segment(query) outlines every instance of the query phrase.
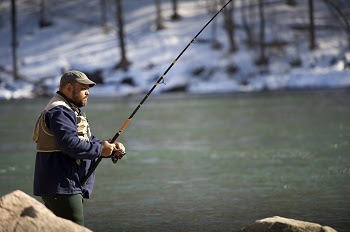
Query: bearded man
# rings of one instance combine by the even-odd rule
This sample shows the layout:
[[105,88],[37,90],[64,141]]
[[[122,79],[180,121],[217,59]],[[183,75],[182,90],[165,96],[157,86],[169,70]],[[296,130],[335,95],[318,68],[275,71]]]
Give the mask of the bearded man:
[[83,186],[82,181],[90,168],[98,157],[109,157],[114,152],[125,154],[125,149],[122,143],[112,144],[105,140],[100,140],[91,134],[87,118],[80,108],[87,105],[90,88],[96,85],[83,72],[73,70],[67,72],[61,77],[59,89],[40,115],[34,128],[33,139],[37,145],[34,179],[34,195],[41,196],[47,207],[58,216],[68,219],[80,225],[84,225],[83,202],[83,198],[89,198],[92,192],[95,178],[95,173],[93,173]]

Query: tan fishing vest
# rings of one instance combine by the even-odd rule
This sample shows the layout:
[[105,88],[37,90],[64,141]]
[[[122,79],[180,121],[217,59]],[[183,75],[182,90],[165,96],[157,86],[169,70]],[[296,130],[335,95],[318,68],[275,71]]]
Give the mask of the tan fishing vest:
[[46,125],[45,120],[45,116],[46,112],[57,106],[61,106],[61,105],[66,107],[74,112],[77,118],[77,129],[78,137],[83,140],[88,141],[91,136],[89,125],[85,114],[79,116],[78,114],[79,110],[76,108],[71,106],[63,97],[58,94],[56,94],[50,101],[47,105],[44,110],[39,116],[38,120],[37,120],[33,134],[33,139],[37,144],[37,152],[62,152],[54,137],[53,133]]

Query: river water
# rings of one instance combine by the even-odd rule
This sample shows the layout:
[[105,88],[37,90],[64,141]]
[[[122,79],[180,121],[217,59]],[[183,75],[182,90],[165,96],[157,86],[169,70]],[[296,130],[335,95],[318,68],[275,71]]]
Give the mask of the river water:
[[[108,159],[103,160],[97,170],[97,176],[92,199],[85,200],[85,216],[86,226],[95,231],[236,231],[258,219],[277,215],[331,226],[339,231],[350,231],[350,90],[334,90],[222,95],[167,95],[153,96],[146,102],[120,137],[127,149],[127,156],[115,165]],[[17,189],[32,195],[32,186],[35,155],[35,148],[31,139],[32,131],[36,118],[49,99],[35,99],[16,101],[0,101],[0,194],[3,195]],[[117,99],[95,99],[91,95],[88,106],[84,108],[95,136],[105,139],[112,137],[138,104],[143,96]]]

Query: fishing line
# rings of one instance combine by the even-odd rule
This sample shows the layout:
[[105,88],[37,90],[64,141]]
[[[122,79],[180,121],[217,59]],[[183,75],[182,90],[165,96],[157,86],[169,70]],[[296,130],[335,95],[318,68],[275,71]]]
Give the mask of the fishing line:
[[[142,100],[129,117],[123,124],[119,130],[109,142],[114,144],[116,140],[129,124],[134,116],[154,90],[159,84],[163,84],[166,85],[164,80],[166,75],[168,72],[175,64],[178,60],[188,48],[190,45],[194,43],[196,39],[202,32],[214,19],[218,14],[224,10],[224,8],[233,0],[229,0],[208,22],[205,25],[195,36],[175,59],[166,70],[160,77],[158,80]],[[94,163],[90,168],[88,172],[82,181],[82,186],[84,185],[95,170],[101,161],[102,160],[102,156],[100,156]],[[111,155],[112,162],[116,164],[118,160],[121,159],[124,154],[123,153],[121,157],[117,157],[115,153]]]

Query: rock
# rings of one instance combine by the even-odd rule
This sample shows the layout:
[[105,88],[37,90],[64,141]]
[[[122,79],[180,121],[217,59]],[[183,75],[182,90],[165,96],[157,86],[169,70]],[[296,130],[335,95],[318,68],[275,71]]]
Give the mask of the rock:
[[0,232],[10,232],[17,231],[15,232],[36,231],[49,231],[53,232],[64,231],[87,231],[85,232],[92,231],[77,224],[73,222],[56,216],[40,202],[21,191],[17,190],[0,198]]
[[255,223],[239,231],[242,232],[336,232],[336,230],[335,230],[330,227],[326,226],[322,226],[318,224],[309,222],[302,221],[275,216],[275,217],[266,218],[264,219],[255,221]]

